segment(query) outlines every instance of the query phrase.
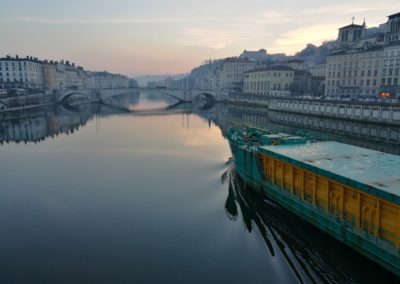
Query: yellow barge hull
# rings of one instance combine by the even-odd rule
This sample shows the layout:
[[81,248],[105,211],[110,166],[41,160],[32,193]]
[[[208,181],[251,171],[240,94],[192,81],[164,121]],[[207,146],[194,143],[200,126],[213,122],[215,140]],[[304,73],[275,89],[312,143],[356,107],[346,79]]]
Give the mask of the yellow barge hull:
[[325,172],[313,171],[314,167],[302,166],[301,162],[294,162],[289,158],[258,147],[249,147],[230,138],[229,140],[237,171],[247,185],[261,192],[271,199],[362,254],[400,276],[400,206],[397,199],[393,198],[391,194],[382,194],[367,186],[363,187],[345,178],[340,179],[333,175],[329,177]]

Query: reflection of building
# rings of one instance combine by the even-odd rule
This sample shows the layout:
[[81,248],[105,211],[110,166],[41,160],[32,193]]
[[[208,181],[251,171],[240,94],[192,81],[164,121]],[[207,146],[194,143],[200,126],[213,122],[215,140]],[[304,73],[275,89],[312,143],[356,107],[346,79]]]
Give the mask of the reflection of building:
[[67,134],[78,129],[88,121],[91,116],[91,112],[87,110],[80,112],[70,112],[62,108],[52,107],[21,113],[8,113],[9,119],[5,118],[0,123],[0,143],[9,142],[36,142],[45,140],[46,138],[61,134]]

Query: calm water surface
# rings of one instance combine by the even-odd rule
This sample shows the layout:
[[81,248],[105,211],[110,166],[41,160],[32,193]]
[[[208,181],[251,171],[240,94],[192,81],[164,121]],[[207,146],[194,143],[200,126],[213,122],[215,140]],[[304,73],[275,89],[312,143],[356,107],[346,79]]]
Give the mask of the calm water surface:
[[397,283],[395,277],[269,201],[244,190],[241,181],[235,173],[228,144],[223,135],[231,119],[241,117],[244,110],[232,109],[222,106],[205,109],[183,106],[174,111],[149,115],[142,111],[148,108],[153,111],[166,106],[164,102],[145,99],[128,107],[137,113],[125,113],[106,106],[87,105],[72,109],[60,107],[2,117],[0,124],[0,183],[0,279],[1,283],[355,283],[375,283]]

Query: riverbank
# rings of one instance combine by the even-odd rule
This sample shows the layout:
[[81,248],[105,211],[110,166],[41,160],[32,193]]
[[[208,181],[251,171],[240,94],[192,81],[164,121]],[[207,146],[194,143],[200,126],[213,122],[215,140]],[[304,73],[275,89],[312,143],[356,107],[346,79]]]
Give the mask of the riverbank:
[[98,90],[92,89],[79,90],[67,89],[68,90],[45,91],[38,93],[15,96],[9,96],[0,98],[0,112],[6,112],[46,106],[53,105],[63,102],[68,105],[74,105],[95,102],[104,102],[111,98],[138,94],[138,89],[102,89]]
[[283,112],[313,116],[342,119],[354,121],[400,126],[400,103],[394,103],[365,102],[357,101],[330,100],[314,99],[306,99],[291,97],[269,97],[257,95],[230,94],[226,102],[230,104],[252,107],[264,107],[271,111]]

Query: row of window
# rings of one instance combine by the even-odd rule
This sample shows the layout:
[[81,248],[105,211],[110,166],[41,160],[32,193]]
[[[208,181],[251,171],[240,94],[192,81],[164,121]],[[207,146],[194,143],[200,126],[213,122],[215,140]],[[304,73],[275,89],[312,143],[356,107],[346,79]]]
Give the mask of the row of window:
[[400,58],[395,58],[397,59],[392,58],[394,59],[386,59],[384,60],[384,64],[383,64],[385,67],[390,66],[400,66]]
[[356,59],[371,58],[383,56],[381,52],[368,52],[366,53],[359,53],[344,55],[340,56],[336,56],[328,57],[328,60],[333,62],[347,60]]
[[359,68],[359,67],[363,68],[367,67],[371,69],[374,64],[374,67],[379,67],[379,60],[374,60],[376,61],[369,60],[371,61],[362,61],[359,63],[358,61],[344,62],[343,65],[341,63],[333,64],[328,64],[328,70],[334,70],[343,68],[348,68],[350,69],[354,67],[355,68]]
[[248,91],[270,90],[289,90],[291,86],[291,85],[286,83],[286,84],[275,83],[265,82],[245,82],[244,87],[245,90]]
[[9,71],[29,71],[42,72],[42,70],[43,69],[30,66],[26,67],[27,66],[19,66],[18,68],[16,67],[10,67],[10,68],[6,66],[7,67],[1,66],[0,67],[0,71],[4,71],[2,70]]
[[[327,86],[330,87],[362,87],[366,86],[367,87],[372,86],[376,87],[377,85],[377,81],[376,79],[372,80],[368,79],[369,80],[360,80],[352,79],[354,80],[348,79],[346,80],[344,79],[340,80],[328,80],[327,82]],[[393,78],[382,78],[381,81],[381,85],[384,86],[398,86],[400,82],[400,79],[397,77]]]
[[235,73],[233,74],[226,74],[226,78],[231,79],[241,79],[243,78],[242,73]]
[[354,71],[351,70],[347,71],[345,70],[341,73],[340,71],[336,72],[328,72],[328,78],[336,78],[334,77],[340,78],[342,74],[342,77],[358,77],[360,74],[360,77],[365,77],[363,76],[372,77],[372,76],[377,77],[378,75],[378,70],[374,70],[372,73],[372,70],[367,70],[367,72],[364,71],[366,70],[361,70],[359,73],[358,70],[354,70]]
[[382,76],[399,76],[400,74],[400,67],[398,68],[387,68],[389,69],[384,68],[382,71]]
[[14,73],[4,72],[5,73],[0,72],[0,77],[30,77],[42,78],[43,76],[39,73],[29,73],[29,76],[27,72],[21,73],[23,72],[18,73],[12,72]]
[[247,77],[245,78],[260,78],[277,77],[283,77],[292,78],[294,73],[292,72],[264,72],[262,73],[250,73],[246,75]]
[[361,86],[370,86],[377,86],[377,81],[376,79],[372,80],[368,79],[364,81],[364,80],[360,79],[362,80],[352,79],[354,80],[348,79],[343,79],[341,80],[328,80],[327,82],[327,86],[333,86],[331,87],[338,86],[346,86],[350,87]]
[[390,51],[386,51],[384,52],[384,56],[385,58],[390,57],[396,57],[394,56],[400,57],[400,50],[394,50]]
[[227,67],[226,65],[225,68],[239,67],[246,68],[254,68],[254,64],[252,63],[227,63]]
[[326,90],[326,95],[330,96],[347,95],[361,94],[362,95],[376,95],[378,94],[378,90],[376,89],[360,89],[356,91],[355,90],[337,89],[331,89],[331,88]]

